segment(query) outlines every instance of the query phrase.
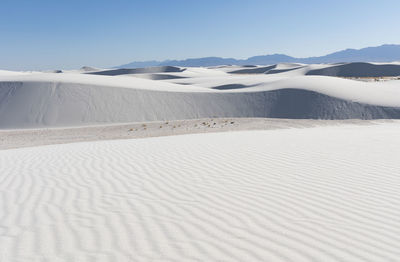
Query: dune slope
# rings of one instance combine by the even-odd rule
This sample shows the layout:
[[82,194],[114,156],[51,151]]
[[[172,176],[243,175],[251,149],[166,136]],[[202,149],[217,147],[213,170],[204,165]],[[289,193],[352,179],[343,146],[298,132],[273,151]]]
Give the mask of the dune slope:
[[[382,83],[369,83],[325,76],[306,76],[312,70],[334,70],[335,65],[314,65],[306,67],[296,64],[272,65],[274,72],[266,74],[257,74],[267,67],[235,67],[237,74],[231,74],[233,67],[211,68],[191,68],[163,67],[136,69],[99,70],[91,73],[106,74],[102,75],[85,74],[80,71],[60,73],[15,73],[3,71],[0,75],[0,128],[28,128],[62,126],[75,126],[97,124],[148,121],[154,121],[222,117],[270,117],[275,118],[356,119],[400,118],[400,81],[393,80]],[[354,63],[347,67],[354,71]]]
[[310,70],[306,75],[321,75],[330,76],[351,77],[377,77],[396,76],[400,76],[400,65],[396,64],[382,64],[360,63],[349,63],[345,64],[337,65],[321,69]]
[[9,83],[0,89],[0,128],[19,128],[51,126],[72,126],[92,124],[187,119],[211,117],[268,117],[291,118],[338,119],[360,118],[364,119],[387,118],[400,118],[400,109],[396,108],[370,105],[339,99],[308,90],[292,89],[284,89],[268,91],[232,93],[174,92],[152,91],[140,89],[134,89],[62,83],[54,84],[45,82],[33,87],[29,84],[17,83]]

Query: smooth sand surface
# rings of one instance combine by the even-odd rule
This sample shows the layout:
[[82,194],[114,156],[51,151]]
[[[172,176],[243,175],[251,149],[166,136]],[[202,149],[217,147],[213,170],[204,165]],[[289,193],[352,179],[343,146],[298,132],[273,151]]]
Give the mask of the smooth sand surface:
[[372,125],[344,125],[257,131],[245,131],[174,136],[140,139],[88,142],[4,150],[0,150],[0,261],[232,261],[398,261],[400,254],[400,126],[399,122],[383,123]]
[[182,120],[155,122],[127,123],[123,124],[87,126],[68,128],[52,128],[28,129],[0,130],[0,149],[6,149],[46,145],[89,141],[142,138],[162,136],[202,133],[234,131],[253,130],[265,130],[295,128],[308,128],[322,126],[349,125],[373,125],[383,123],[400,123],[400,120],[324,120],[302,119],[244,118],[208,118],[204,119]]

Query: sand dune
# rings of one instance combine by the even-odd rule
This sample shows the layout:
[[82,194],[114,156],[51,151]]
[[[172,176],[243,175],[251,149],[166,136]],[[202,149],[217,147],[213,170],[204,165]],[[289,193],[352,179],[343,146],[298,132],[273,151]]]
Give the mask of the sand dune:
[[226,90],[239,89],[252,87],[251,85],[247,86],[248,85],[238,84],[227,84],[225,85],[221,85],[213,87],[211,88],[213,89],[222,90]]
[[196,92],[169,92],[98,86],[63,84],[48,84],[40,83],[40,86],[34,86],[18,83],[13,83],[2,86],[0,96],[3,103],[0,112],[0,128],[27,128],[49,126],[72,126],[92,124],[187,119],[210,117],[270,117],[293,118],[339,119],[356,118],[368,119],[381,118],[400,118],[400,108],[369,105],[335,98],[312,91],[295,89],[284,89],[260,92],[222,93]]
[[142,78],[146,79],[155,80],[162,80],[179,79],[183,79],[187,77],[185,77],[176,75],[168,74],[134,74],[133,76]]
[[260,66],[255,68],[235,70],[228,72],[234,74],[278,74],[291,71],[296,71],[297,75],[318,75],[325,76],[348,77],[393,77],[400,76],[400,65],[395,63],[388,64],[376,63],[368,63],[354,62],[352,63],[343,63],[319,65],[310,65],[286,63],[268,66]]
[[229,72],[232,74],[261,74],[266,73],[272,69],[273,69],[277,66],[276,65],[272,65],[272,66],[263,67],[259,67],[247,69],[242,69]]
[[[242,68],[236,67],[195,68],[162,67],[138,69],[117,69],[97,71],[93,74],[71,71],[60,74],[34,72],[26,73],[0,72],[0,128],[26,128],[88,125],[97,124],[188,119],[219,117],[264,117],[330,119],[347,119],[352,118],[365,119],[388,118],[400,118],[400,90],[398,81],[388,81],[384,83],[368,83],[324,76],[307,76],[310,70],[324,70],[343,65],[311,65],[306,67],[298,64],[281,64],[272,66],[270,70],[281,70],[272,74],[255,74],[249,73],[231,74],[232,68],[238,71],[249,70],[260,70],[260,67]],[[267,69],[263,66],[261,72]],[[350,67],[353,71],[354,63]]]
[[330,76],[351,77],[377,77],[396,76],[400,76],[400,65],[392,64],[383,64],[361,63],[350,63],[346,64],[337,65],[321,69],[311,70],[306,75],[321,75]]
[[185,70],[178,67],[168,66],[161,66],[159,67],[140,68],[134,69],[120,69],[104,70],[96,72],[91,72],[88,74],[102,75],[106,75],[113,76],[131,74],[142,74],[155,73],[176,72],[181,72]]
[[397,122],[370,126],[348,126],[190,135],[132,140],[95,142],[48,146],[0,151],[0,252],[2,261],[294,261],[397,261],[400,256],[399,185],[400,126]]

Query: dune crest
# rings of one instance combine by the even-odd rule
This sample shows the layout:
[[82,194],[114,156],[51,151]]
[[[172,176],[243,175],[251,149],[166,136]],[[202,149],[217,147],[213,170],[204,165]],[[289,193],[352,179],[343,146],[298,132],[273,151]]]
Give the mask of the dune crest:
[[61,74],[35,72],[18,74],[4,71],[0,75],[0,128],[26,128],[62,126],[74,126],[109,123],[138,122],[220,117],[262,117],[285,118],[340,119],[365,119],[400,118],[400,81],[394,80],[383,82],[364,82],[334,77],[315,75],[319,74],[344,76],[379,72],[387,76],[395,74],[399,65],[388,65],[351,63],[347,64],[320,65],[282,64],[265,67],[225,67],[203,68],[157,67],[152,68],[99,70],[91,72],[81,71],[65,71]]

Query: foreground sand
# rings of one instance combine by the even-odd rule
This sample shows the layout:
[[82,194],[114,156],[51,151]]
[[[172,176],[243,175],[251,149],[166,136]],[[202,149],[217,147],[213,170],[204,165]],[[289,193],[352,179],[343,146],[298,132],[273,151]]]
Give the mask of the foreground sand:
[[258,131],[245,131],[78,143],[5,150],[0,151],[0,261],[397,261],[400,256],[400,164],[398,160],[400,153],[400,123],[381,123],[373,125],[345,125]]

